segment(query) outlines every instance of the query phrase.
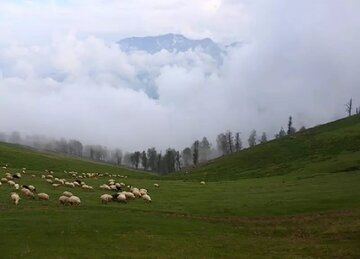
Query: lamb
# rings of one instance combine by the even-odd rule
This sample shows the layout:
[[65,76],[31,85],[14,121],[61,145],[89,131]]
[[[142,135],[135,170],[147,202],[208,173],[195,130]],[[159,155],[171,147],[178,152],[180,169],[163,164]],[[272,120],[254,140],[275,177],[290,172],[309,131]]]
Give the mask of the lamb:
[[66,191],[64,191],[62,195],[65,196],[70,197],[74,195],[70,192]]
[[13,201],[15,205],[19,205],[18,204],[20,200],[20,198],[18,194],[14,192],[10,194],[12,195],[10,196],[12,201]]
[[36,196],[38,196],[39,200],[44,200],[48,201],[49,199],[49,195],[45,193],[40,193]]
[[64,205],[68,204],[69,200],[69,197],[65,196],[60,196],[59,199],[60,204]]
[[100,198],[102,203],[107,204],[107,203],[112,201],[113,200],[113,196],[108,194],[104,194],[100,196]]
[[69,203],[72,205],[80,205],[81,203],[81,201],[79,197],[75,196],[71,196],[69,199]]
[[148,202],[151,202],[151,197],[148,195],[146,194],[142,196],[143,199]]

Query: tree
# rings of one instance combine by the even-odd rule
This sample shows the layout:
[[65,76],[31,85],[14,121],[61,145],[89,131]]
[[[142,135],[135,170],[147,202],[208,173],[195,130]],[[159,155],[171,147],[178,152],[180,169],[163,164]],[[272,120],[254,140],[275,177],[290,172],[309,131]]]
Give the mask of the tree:
[[113,154],[114,162],[115,160],[116,165],[121,165],[122,161],[123,154],[121,150],[120,149],[116,149]]
[[147,155],[145,151],[144,150],[141,154],[141,162],[144,169],[147,170],[148,166],[148,159]]
[[187,167],[191,164],[192,156],[191,149],[189,147],[185,148],[182,152],[182,159],[185,167]]
[[235,152],[239,152],[242,148],[242,142],[240,136],[240,132],[237,132],[235,135]]
[[148,163],[148,167],[153,171],[155,171],[157,166],[157,152],[155,148],[153,147],[154,148],[149,148],[147,151]]
[[252,147],[256,145],[256,134],[257,136],[256,130],[252,130],[248,139],[248,140],[249,147]]
[[360,113],[360,106],[356,108],[356,114],[359,115]]
[[299,130],[299,132],[305,131],[306,129],[305,125],[304,127],[303,125]]
[[228,153],[233,153],[234,147],[234,140],[233,135],[231,131],[227,131],[226,134],[226,142]]
[[296,130],[292,125],[292,116],[290,116],[289,119],[288,123],[288,127],[287,134],[290,135],[296,132]]
[[166,151],[166,152],[163,159],[165,164],[165,168],[164,168],[166,173],[171,173],[175,171],[175,167],[176,159],[175,160],[176,151],[174,149],[168,148]]
[[283,128],[282,126],[281,129],[278,134],[275,135],[275,138],[278,139],[283,137],[286,136],[286,133],[284,129]]
[[197,139],[193,144],[192,148],[193,152],[193,164],[196,166],[198,162],[199,156],[199,142]]
[[207,161],[211,148],[211,145],[205,136],[202,140],[199,144],[199,160],[202,161]]
[[345,105],[347,107],[345,108],[347,113],[348,113],[348,116],[351,116],[352,112],[352,97],[349,102]]
[[11,143],[20,144],[21,140],[21,136],[19,132],[15,131],[13,131],[10,136],[9,138],[9,142]]
[[222,152],[223,156],[224,155],[228,154],[227,144],[226,135],[224,133],[220,133],[217,137],[216,142],[217,142],[217,146],[218,150]]
[[179,151],[176,151],[175,157],[176,165],[176,170],[181,170],[181,156]]
[[267,142],[267,136],[265,132],[264,131],[261,137],[260,142],[262,144],[263,144]]
[[162,170],[162,155],[160,152],[157,156],[157,171],[160,173]]
[[78,156],[81,157],[82,155],[83,150],[83,146],[81,142],[77,140],[69,140],[68,145],[69,154],[74,156]]
[[131,155],[131,158],[132,166],[136,168],[137,170],[139,165],[141,154],[139,151],[137,151],[135,152]]

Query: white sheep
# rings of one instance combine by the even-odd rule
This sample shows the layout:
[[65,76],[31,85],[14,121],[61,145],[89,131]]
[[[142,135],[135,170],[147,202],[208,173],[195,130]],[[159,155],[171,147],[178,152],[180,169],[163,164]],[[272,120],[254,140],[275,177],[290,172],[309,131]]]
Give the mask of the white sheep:
[[136,198],[134,194],[131,192],[127,192],[125,191],[123,192],[127,199],[135,199]]
[[10,196],[11,198],[11,199],[14,203],[16,205],[19,203],[20,199],[19,195],[17,193],[13,192],[13,194],[12,192]]
[[47,182],[51,184],[54,182],[50,179],[46,179],[46,183]]
[[151,197],[147,194],[146,194],[142,196],[143,199],[148,202],[151,202]]
[[159,184],[158,183],[154,183],[154,187],[155,187],[159,188]]
[[55,188],[56,188],[60,186],[60,184],[56,183],[55,183],[51,185]]
[[28,188],[32,191],[36,191],[36,189],[33,185],[29,185]]
[[45,193],[39,193],[38,196],[39,200],[47,200],[45,201],[49,200],[49,195]]
[[69,200],[69,197],[65,196],[60,196],[59,199],[60,204],[64,205],[68,204]]
[[64,191],[62,195],[65,196],[70,197],[74,195],[72,193],[68,191]]
[[34,196],[33,191],[32,193],[29,189],[23,188],[22,187],[21,191],[26,197],[30,197],[34,199]]
[[69,199],[69,203],[72,205],[80,205],[81,203],[81,201],[79,197],[75,196],[71,196]]
[[8,181],[8,179],[6,178],[1,178],[0,182],[1,181],[3,183],[7,183]]
[[[14,187],[17,191],[19,188],[19,184],[15,184]],[[1,185],[1,184],[0,183],[0,185]]]
[[134,188],[133,187],[132,192],[136,197],[141,197],[142,196],[138,188]]
[[74,183],[70,182],[65,182],[65,186],[66,186],[74,188],[75,187]]
[[101,202],[107,204],[107,203],[112,201],[113,198],[112,195],[106,194],[104,194],[100,196]]
[[14,187],[16,183],[14,181],[10,180],[9,179],[8,184],[13,187],[13,185]]
[[147,194],[147,190],[145,189],[141,189],[139,190],[141,195],[142,196]]
[[205,181],[202,181],[199,183],[205,185]]
[[123,202],[126,203],[126,198],[125,194],[121,193],[118,193],[117,199],[119,202]]

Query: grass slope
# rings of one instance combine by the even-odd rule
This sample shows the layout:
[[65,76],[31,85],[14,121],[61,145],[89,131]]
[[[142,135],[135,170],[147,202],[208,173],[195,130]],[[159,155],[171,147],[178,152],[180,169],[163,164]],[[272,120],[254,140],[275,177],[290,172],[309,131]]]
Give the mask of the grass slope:
[[[6,258],[117,258],[139,257],[144,258],[202,258],[206,257],[237,258],[360,258],[360,180],[358,140],[359,120],[355,117],[318,127],[297,135],[295,139],[284,139],[268,143],[229,157],[217,159],[187,175],[185,180],[174,177],[152,178],[145,174],[128,172],[128,179],[115,178],[120,182],[148,189],[153,201],[149,204],[137,199],[126,204],[111,203],[106,205],[100,204],[99,197],[104,192],[98,189],[87,191],[77,188],[69,190],[83,199],[80,207],[63,207],[58,204],[57,199],[66,188],[54,189],[39,176],[52,165],[56,177],[69,177],[62,172],[78,165],[78,171],[114,170],[114,174],[123,174],[120,168],[109,169],[107,165],[97,164],[98,168],[92,163],[60,157],[58,162],[48,161],[57,157],[34,152],[6,145],[7,152],[5,159],[0,152],[0,161],[7,161],[16,168],[0,169],[1,178],[5,172],[18,172],[21,167],[33,168],[19,180],[18,184],[34,184],[39,191],[50,193],[50,202],[44,202],[22,198],[18,207],[10,203],[9,195],[12,190],[8,184],[0,185],[0,237],[1,257]],[[96,187],[107,181],[109,176],[96,179],[85,179],[87,183]],[[204,172],[208,172],[206,179],[211,181],[202,186],[197,180],[204,177]],[[251,166],[256,167],[256,178],[248,171]],[[270,150],[268,156],[279,157],[275,161],[265,155],[264,149]],[[246,158],[262,164],[264,172],[260,166],[251,164]],[[153,186],[154,182],[160,183],[160,189]],[[251,154],[264,154],[255,159]],[[303,147],[293,147],[294,141]],[[307,151],[301,157],[299,149]],[[5,146],[0,144],[0,150],[5,150]],[[33,158],[41,162],[33,164]],[[64,159],[68,165],[62,165]]]
[[[340,120],[313,128],[305,131],[296,133],[292,138],[288,136],[278,140],[274,140],[234,154],[213,160],[191,171],[186,177],[189,181],[191,179],[213,181],[242,179],[247,178],[280,175],[296,172],[300,174],[314,174],[324,172],[328,173],[331,172],[352,171],[360,169],[360,116],[355,116]],[[177,178],[183,178],[183,175],[178,175]]]

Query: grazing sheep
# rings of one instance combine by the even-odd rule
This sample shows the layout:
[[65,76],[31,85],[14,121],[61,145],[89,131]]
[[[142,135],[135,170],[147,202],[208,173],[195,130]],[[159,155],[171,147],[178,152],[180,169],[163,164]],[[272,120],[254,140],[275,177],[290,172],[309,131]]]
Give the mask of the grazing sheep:
[[48,201],[49,199],[49,195],[45,193],[40,193],[36,196],[38,196],[39,200],[44,200]]
[[59,199],[60,204],[64,205],[68,204],[69,200],[69,197],[65,196],[60,196]]
[[60,184],[55,183],[51,185],[54,186],[52,187],[56,188],[60,186]]
[[17,191],[19,188],[19,184],[15,184],[14,187]]
[[151,197],[148,195],[146,194],[142,196],[143,199],[148,202],[151,202]]
[[102,203],[107,204],[107,203],[112,201],[113,200],[113,196],[108,194],[104,194],[100,196],[100,198]]
[[29,190],[30,190],[34,192],[36,192],[36,188],[32,185],[30,185],[28,186]]
[[46,183],[47,182],[51,184],[54,182],[50,179],[46,179]]
[[5,177],[9,180],[12,180],[14,178],[10,175],[6,175]]
[[22,187],[21,191],[26,197],[30,197],[34,199],[35,199],[33,192],[32,193],[29,189],[23,188]]
[[147,190],[145,189],[141,189],[139,190],[141,195],[142,196],[147,194]]
[[159,188],[159,184],[158,183],[154,183],[154,187],[155,187]]
[[9,179],[8,184],[13,187],[15,184],[15,182],[11,180],[10,181]]
[[121,193],[118,193],[117,200],[117,201],[125,203],[127,202],[126,199],[126,198],[125,194]]
[[127,199],[135,199],[136,198],[134,194],[131,192],[127,192],[125,191],[123,192]]
[[11,199],[14,203],[16,205],[19,203],[20,199],[19,195],[17,193],[13,192],[14,193],[11,193],[10,197]]
[[103,184],[98,188],[108,190],[112,190],[111,189],[108,185],[104,184]]
[[141,197],[142,196],[138,188],[133,188],[132,193],[137,197]]
[[79,197],[75,196],[71,196],[69,199],[70,206],[71,205],[80,205],[81,203],[81,201]]
[[36,175],[31,175],[31,177],[36,177]]
[[44,175],[42,175],[41,178],[44,179],[47,177]]
[[205,185],[205,181],[202,181],[199,183]]
[[70,192],[66,191],[64,191],[62,195],[65,196],[70,197],[74,195]]
[[2,183],[0,181],[0,186],[2,186]]
[[65,184],[66,186],[74,188],[75,187],[74,183],[70,182],[65,182]]
[[8,179],[6,178],[1,178],[0,182],[1,181],[3,183],[7,183],[8,181]]

